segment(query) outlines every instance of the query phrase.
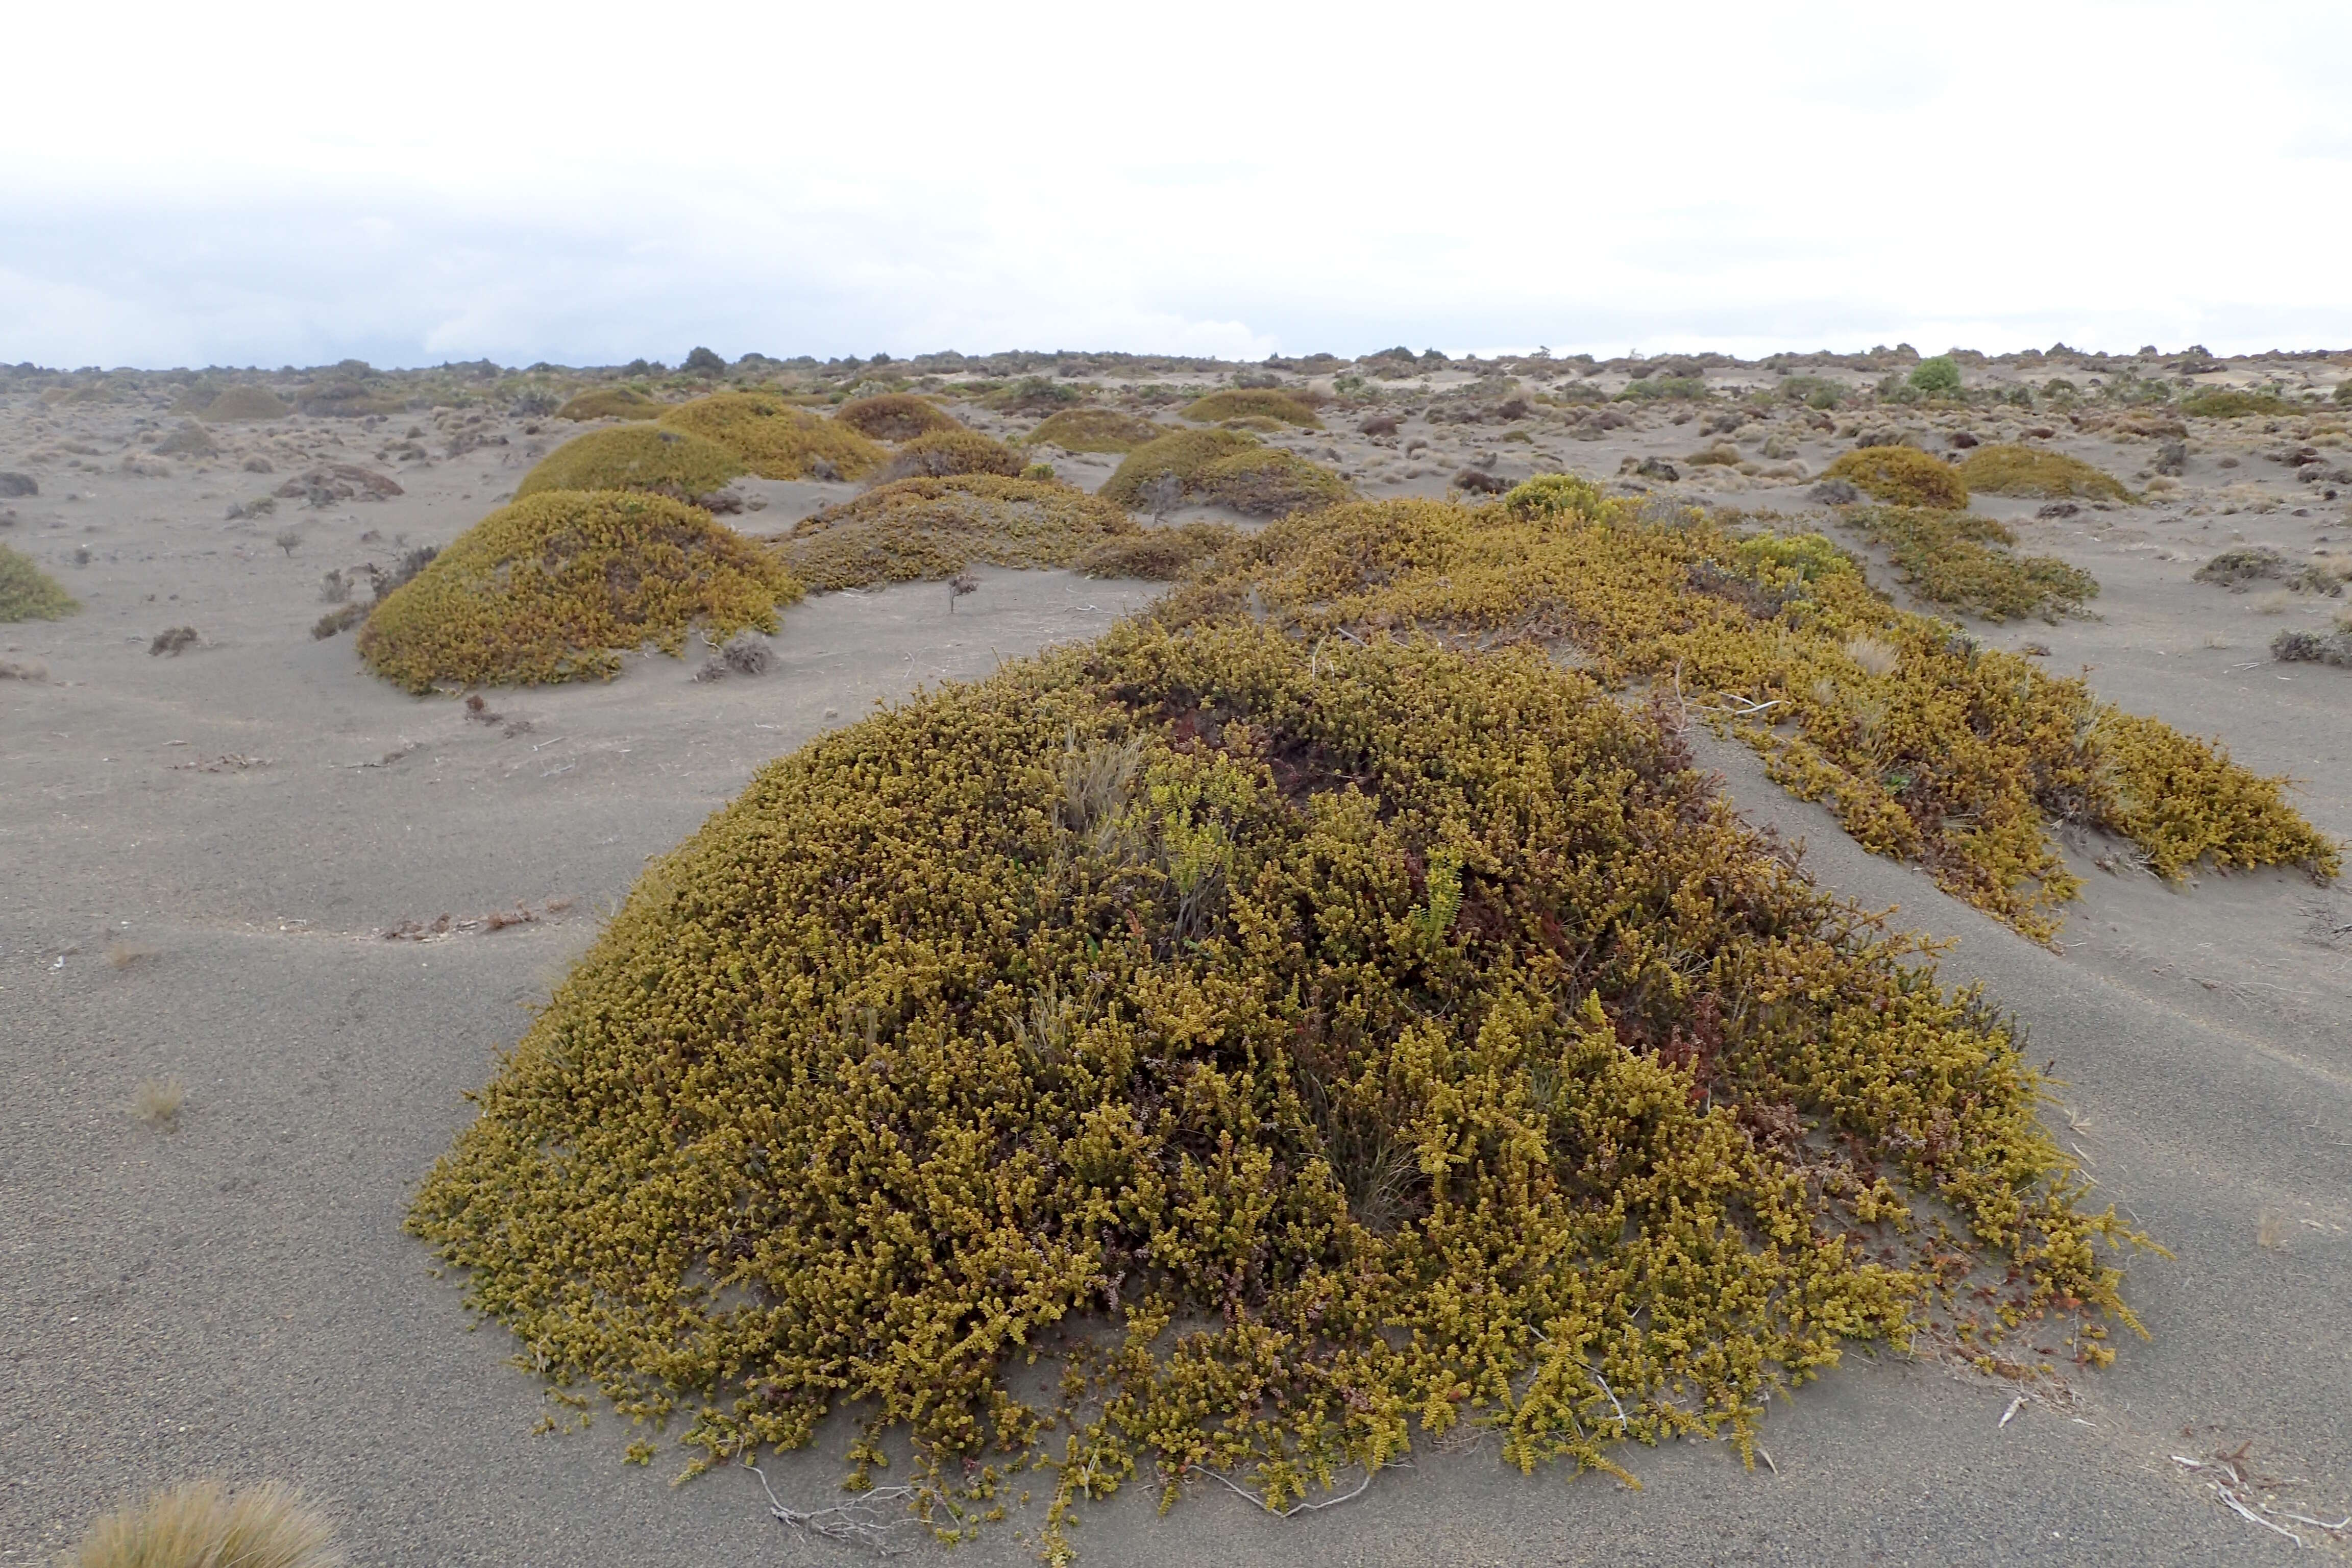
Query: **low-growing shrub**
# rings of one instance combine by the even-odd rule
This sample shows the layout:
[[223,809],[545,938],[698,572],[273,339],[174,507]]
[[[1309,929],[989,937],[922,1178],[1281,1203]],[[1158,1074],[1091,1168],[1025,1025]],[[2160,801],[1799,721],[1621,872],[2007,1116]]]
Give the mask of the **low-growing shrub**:
[[1166,510],[1153,505],[1146,491],[1162,475],[1176,479],[1184,500],[1230,506],[1249,515],[1277,516],[1344,500],[1350,492],[1340,476],[1286,451],[1267,447],[1245,431],[1214,428],[1175,432],[1133,449],[1098,493],[1129,510]]
[[1979,447],[1958,465],[1958,473],[1970,492],[2057,499],[2076,497],[2124,500],[2132,497],[2119,479],[2095,466],[2062,452],[2018,444],[1996,444]]
[[1067,567],[1096,545],[1140,532],[1139,526],[1117,506],[1060,482],[982,474],[948,478],[914,478],[879,486],[851,500],[824,510],[797,524],[785,541],[785,555],[795,576],[821,593],[892,582],[950,580],[974,563],[1019,568]]
[[1270,388],[1237,388],[1213,393],[1193,401],[1179,411],[1182,417],[1206,423],[1249,417],[1264,418],[1303,428],[1322,429],[1324,425],[1313,407],[1288,393]]
[[875,440],[898,442],[938,432],[949,432],[965,429],[961,423],[927,399],[912,394],[887,393],[850,400],[836,410],[833,417],[859,434]]
[[1969,504],[1969,485],[1953,466],[1909,446],[1872,446],[1843,453],[1824,470],[1824,479],[1846,480],[1878,500],[1896,506],[1962,510]]
[[0,544],[0,624],[35,620],[58,620],[80,609],[80,605],[29,557],[7,546]]
[[279,419],[292,413],[291,406],[266,389],[249,385],[236,385],[222,389],[201,411],[197,417],[214,423]]
[[2239,590],[2252,583],[2268,580],[2284,580],[2290,573],[2285,554],[2271,547],[2246,545],[2225,550],[2203,563],[2193,575],[2196,581]]
[[1615,396],[1620,401],[1688,400],[1705,399],[1708,395],[1707,386],[1703,376],[1653,375],[1632,383]]
[[549,490],[646,490],[688,501],[719,490],[747,469],[743,459],[725,446],[683,430],[637,423],[582,435],[562,445],[534,467],[515,489],[516,500]]
[[727,391],[676,405],[659,416],[661,426],[702,437],[732,451],[754,475],[771,479],[832,479],[855,480],[873,471],[887,456],[886,449],[845,423],[813,414],[772,394]]
[[[836,1408],[861,1414],[849,1484],[866,1488],[893,1436],[915,1513],[950,1540],[973,1534],[1022,1470],[1050,1477],[1045,1558],[1066,1562],[1071,1506],[1151,1475],[1173,1505],[1193,1470],[1236,1473],[1277,1510],[1459,1430],[1491,1429],[1506,1463],[1612,1470],[1617,1444],[1713,1436],[1749,1449],[1766,1398],[1834,1364],[1850,1341],[1904,1347],[1931,1321],[1988,1348],[2015,1326],[2101,1364],[2111,1323],[2133,1324],[2108,1248],[2134,1240],[2112,1215],[2088,1212],[2074,1166],[2035,1120],[2041,1083],[1982,997],[1937,984],[1924,947],[1818,891],[1738,819],[1660,724],[1528,647],[1471,657],[1429,644],[1301,642],[1243,620],[1170,634],[1142,624],[908,702],[782,758],[646,876],[478,1098],[480,1112],[423,1184],[408,1220],[551,1381],[590,1383],[639,1420],[679,1419],[697,1468],[807,1445]],[[1042,1399],[1018,1392],[1041,1353],[1066,1374]]]
[[2052,621],[2096,595],[2100,585],[2092,574],[2049,556],[2019,557],[2011,551],[2017,541],[2013,531],[1996,521],[1950,510],[1889,507],[1853,509],[1840,519],[1887,550],[1897,576],[1920,597],[1942,607],[1997,622],[2035,614]]
[[1085,395],[1076,387],[1045,376],[1030,375],[983,394],[979,400],[982,405],[998,412],[1046,416],[1081,403]]
[[1142,417],[1103,407],[1069,408],[1047,417],[1019,439],[1025,445],[1053,445],[1072,452],[1125,453],[1169,433],[1167,427]]
[[1025,461],[1014,449],[990,437],[961,426],[915,437],[898,448],[875,476],[877,482],[886,483],[908,478],[987,474],[1013,477],[1022,474]]
[[[2021,658],[1973,645],[1944,623],[1898,610],[1873,593],[1859,571],[1823,569],[1817,543],[1801,547],[1811,564],[1791,570],[1697,512],[1645,517],[1636,500],[1606,500],[1583,481],[1545,476],[1486,508],[1426,501],[1361,502],[1275,524],[1172,593],[1157,613],[1176,624],[1254,605],[1305,635],[1420,628],[1456,636],[1570,639],[1603,680],[1676,681],[1697,712],[1760,752],[1770,774],[1805,798],[1823,800],[1865,848],[1924,865],[1944,888],[2041,940],[2053,935],[2057,910],[2080,889],[2053,839],[2057,822],[2096,827],[2132,839],[2160,874],[2175,877],[2207,855],[2220,867],[2298,863],[2332,876],[2338,851],[2288,805],[2283,784],[2233,764],[2218,748],[2096,703],[2082,681],[2048,679]],[[1883,679],[1858,669],[1845,649],[1862,633],[1898,650],[1898,668]]]
[[596,388],[579,393],[562,404],[554,412],[554,416],[574,422],[608,418],[635,420],[656,418],[668,405],[641,391],[624,386]]
[[2275,660],[2316,662],[2352,668],[2352,629],[2338,629],[2329,633],[2317,633],[2301,630],[2284,630],[2276,635],[2270,646],[2270,652]]
[[1075,561],[1076,569],[1089,576],[1104,578],[1124,577],[1171,582],[1238,542],[1243,536],[1227,523],[1200,521],[1171,527],[1153,529],[1111,540],[1090,550]]
[[2221,419],[2263,416],[2273,416],[2292,412],[2291,405],[2273,394],[2221,389],[2208,389],[2193,393],[2182,399],[2177,406],[2181,415]]
[[378,674],[416,693],[444,683],[467,686],[547,683],[614,675],[623,651],[653,646],[676,657],[689,629],[699,624],[715,643],[741,629],[776,630],[776,608],[799,597],[800,586],[769,552],[681,501],[648,493],[607,491],[544,491],[494,511],[437,554],[424,570],[377,605],[357,635],[360,656]]
[[1962,388],[1962,378],[1957,362],[1948,354],[1926,358],[1909,374],[1908,384],[1913,389],[1929,395],[1948,395],[1958,394]]

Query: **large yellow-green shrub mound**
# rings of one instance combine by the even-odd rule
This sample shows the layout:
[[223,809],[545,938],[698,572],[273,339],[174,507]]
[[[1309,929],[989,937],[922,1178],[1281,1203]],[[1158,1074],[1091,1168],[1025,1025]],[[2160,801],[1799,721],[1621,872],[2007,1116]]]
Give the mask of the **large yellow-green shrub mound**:
[[2289,805],[2284,783],[2234,764],[2218,746],[2099,704],[2081,680],[2049,679],[2021,658],[1976,645],[1945,623],[1898,610],[1871,590],[1857,565],[1820,536],[1739,538],[1696,511],[1659,521],[1570,476],[1531,479],[1490,508],[1429,501],[1360,502],[1285,521],[1216,558],[1216,570],[1179,589],[1160,612],[1176,622],[1254,606],[1306,634],[1412,630],[1570,642],[1608,681],[1675,682],[1692,710],[1758,749],[1772,776],[1805,798],[1822,800],[1865,848],[1923,865],[1944,888],[2041,940],[2055,934],[2059,908],[2080,891],[2054,840],[2060,824],[2098,828],[2128,840],[2153,870],[2175,878],[2204,858],[2220,867],[2297,864],[2333,876],[2339,850]]
[[959,427],[925,434],[908,440],[897,448],[876,476],[883,483],[908,478],[987,474],[1017,477],[1025,466],[1024,458],[1003,443],[976,431]]
[[1120,508],[1056,481],[981,474],[941,478],[912,478],[878,486],[854,500],[824,510],[795,525],[785,548],[794,576],[821,593],[885,583],[947,579],[974,563],[1032,569],[1069,566],[1096,546],[1142,531]]
[[1183,417],[1205,423],[1244,417],[1265,418],[1308,429],[1323,429],[1322,422],[1311,405],[1286,392],[1269,388],[1235,388],[1210,394],[1189,404],[1180,411]]
[[1349,500],[1353,491],[1337,473],[1279,448],[1268,447],[1246,431],[1215,428],[1174,432],[1134,448],[1098,492],[1129,510],[1150,505],[1152,482],[1167,475],[1175,479],[1184,501],[1226,505],[1254,516],[1282,516]]
[[923,397],[911,394],[881,394],[844,403],[835,415],[835,419],[871,439],[894,442],[909,440],[928,434],[964,429],[962,423]]
[[653,647],[676,656],[690,628],[700,624],[714,644],[742,629],[776,630],[776,607],[799,597],[800,586],[769,552],[715,522],[707,512],[667,497],[627,491],[545,491],[496,510],[465,533],[374,608],[358,635],[358,651],[375,672],[415,692],[445,684],[535,684],[613,676],[622,652]]
[[546,490],[634,489],[654,491],[687,500],[717,491],[746,470],[746,463],[728,447],[688,432],[640,423],[581,435],[559,447],[529,471],[514,493],[518,500]]
[[1916,448],[1903,446],[1874,446],[1852,450],[1836,458],[1825,471],[1824,478],[1845,479],[1877,500],[1893,505],[1953,510],[1966,508],[1969,499],[1969,485],[1954,467]]
[[1958,465],[1960,476],[1971,491],[2012,496],[2129,500],[2131,495],[2119,479],[2095,466],[2063,453],[2017,444],[1992,444],[1977,448]]
[[204,406],[198,416],[205,421],[213,423],[278,419],[293,412],[291,407],[266,388],[248,385],[236,385],[223,389]]
[[[1470,1422],[1493,1429],[1507,1462],[1608,1468],[1621,1440],[1722,1435],[1748,1448],[1768,1396],[1833,1365],[1848,1341],[1901,1343],[1932,1312],[1987,1345],[2013,1325],[2099,1362],[2120,1285],[2063,1156],[2035,1121],[2037,1081],[1990,1008],[1938,985],[1918,950],[1818,892],[1738,820],[1658,724],[1528,648],[1471,658],[1428,644],[1299,642],[1242,620],[1171,635],[1140,626],[913,700],[774,762],[689,841],[653,868],[479,1097],[480,1113],[422,1185],[409,1221],[551,1379],[591,1384],[716,1462],[806,1445],[830,1411],[856,1405],[868,1424],[851,1460],[866,1480],[894,1432],[911,1439],[924,1518],[960,1535],[1050,1460],[1047,1552],[1066,1561],[1067,1506],[1140,1479],[1175,1497],[1202,1466],[1249,1480],[1277,1507]],[[1062,1325],[1099,1329],[1050,1403],[1027,1403],[1014,1379]]]
[[0,623],[59,619],[80,609],[80,605],[29,557],[7,546],[0,544]]
[[620,386],[595,388],[574,395],[555,411],[558,417],[577,422],[605,418],[654,419],[669,405],[636,389]]
[[1070,452],[1125,453],[1169,433],[1166,427],[1143,417],[1097,406],[1063,410],[1042,421],[1019,439],[1026,445],[1052,444]]
[[795,479],[829,475],[841,479],[862,479],[887,458],[887,450],[845,424],[808,412],[776,395],[730,391],[673,406],[660,416],[661,425],[700,436],[733,451],[753,474],[771,479]]

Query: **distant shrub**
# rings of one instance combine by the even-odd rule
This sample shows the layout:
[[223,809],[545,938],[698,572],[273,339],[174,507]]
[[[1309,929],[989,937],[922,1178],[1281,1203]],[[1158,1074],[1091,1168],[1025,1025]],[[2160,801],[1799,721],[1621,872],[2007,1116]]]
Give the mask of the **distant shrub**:
[[1245,432],[1213,428],[1174,431],[1135,447],[1097,493],[1130,510],[1144,510],[1144,489],[1155,477],[1172,476],[1188,494],[1195,490],[1200,474],[1209,464],[1235,454],[1261,447],[1262,443]]
[[655,419],[669,405],[640,391],[624,386],[596,388],[575,395],[556,409],[553,416],[573,421],[585,421],[606,418]]
[[2286,402],[2273,394],[2221,389],[2210,389],[2196,392],[2182,399],[2177,406],[2182,415],[2211,418],[2232,418],[2259,416],[2276,416],[2292,412]]
[[2000,522],[1952,509],[1860,508],[1842,519],[1888,550],[1896,574],[1921,598],[1947,608],[1997,622],[2035,614],[2052,621],[2097,595],[2100,586],[2093,575],[2050,556],[2018,557],[2011,552],[2017,536]]
[[861,435],[876,440],[898,442],[933,433],[964,429],[961,423],[926,399],[913,394],[887,393],[852,400],[841,405],[833,417]]
[[2120,480],[2092,465],[2061,452],[2017,444],[1997,444],[1979,447],[1959,464],[1958,471],[1969,490],[1994,494],[2059,499],[2076,497],[2128,500],[2131,495]]
[[215,1481],[199,1481],[155,1493],[142,1504],[126,1506],[94,1520],[65,1568],[340,1568],[345,1559],[331,1546],[332,1527],[291,1489],[272,1481],[230,1496]]
[[2352,405],[2352,377],[2337,384],[2334,390],[2333,400],[2339,405]]
[[1918,392],[1931,395],[1948,395],[1957,394],[1962,390],[1962,380],[1958,363],[1948,355],[1938,355],[1925,359],[1912,371],[1908,378],[1909,385]]
[[1063,410],[1049,416],[1019,439],[1025,445],[1053,445],[1072,452],[1129,453],[1137,447],[1168,433],[1167,428],[1149,419],[1107,408],[1085,407]]
[[2352,668],[2352,631],[2339,630],[2325,634],[2301,630],[2286,630],[2279,633],[2270,644],[2270,652],[2275,660],[2314,662]]
[[415,692],[436,685],[534,684],[612,676],[619,668],[619,651],[652,646],[677,656],[689,629],[699,623],[714,643],[745,628],[775,631],[777,606],[798,598],[801,587],[769,552],[681,501],[633,491],[544,491],[493,512],[444,550],[415,578],[379,604],[358,634],[358,652],[375,672]]
[[1709,394],[1704,377],[1690,376],[1652,375],[1633,382],[1617,395],[1617,400],[1633,401],[1705,399]]
[[1825,471],[1825,478],[1847,480],[1876,499],[1895,505],[1960,510],[1968,505],[1969,487],[1956,468],[1910,446],[1865,447],[1840,456]]
[[80,609],[81,605],[26,555],[0,544],[0,623],[59,619]]
[[514,491],[516,500],[550,490],[646,490],[689,501],[719,490],[747,469],[739,455],[719,443],[688,432],[640,423],[588,433],[561,446],[530,471]]
[[1267,388],[1244,387],[1217,392],[1197,399],[1178,412],[1184,417],[1205,423],[1255,416],[1277,421],[1285,425],[1311,429],[1323,429],[1322,421],[1311,406],[1286,392]]
[[405,399],[389,393],[382,393],[356,381],[330,381],[318,383],[301,391],[296,405],[301,414],[316,417],[357,418],[372,415],[388,415],[403,411]]
[[1048,415],[1082,402],[1085,395],[1076,387],[1044,376],[1029,375],[982,395],[979,400],[985,406],[999,412],[1037,415]]
[[1837,408],[1843,400],[1843,388],[1839,384],[1824,377],[1799,374],[1788,377],[1780,384],[1778,393],[1780,397],[1817,409],[1827,410]]
[[2256,581],[2285,579],[2291,572],[2285,555],[2272,547],[2252,545],[2233,547],[2221,552],[2201,565],[2193,576],[2198,581],[2237,590]]
[[1239,542],[1244,536],[1226,523],[1199,521],[1176,527],[1154,529],[1121,537],[1094,547],[1076,561],[1076,568],[1088,576],[1102,578],[1127,577],[1169,582]]
[[724,374],[727,369],[727,363],[713,351],[705,346],[697,346],[691,350],[678,367],[683,374],[710,378]]
[[234,385],[220,391],[203,409],[198,416],[207,422],[232,422],[278,419],[293,412],[290,406],[267,389],[249,385]]
[[898,448],[875,477],[878,484],[910,478],[987,474],[1013,477],[1023,473],[1024,458],[1004,444],[981,433],[959,426],[915,437]]
[[984,475],[902,479],[877,487],[853,500],[824,510],[796,525],[783,547],[793,574],[817,592],[829,592],[891,582],[949,581],[974,564],[1035,569],[1069,566],[1095,546],[1141,531],[1120,508],[1060,482]]
[[158,454],[203,458],[218,456],[220,450],[202,426],[194,422],[185,422],[171,435],[156,444],[154,450]]
[[706,437],[732,451],[753,474],[774,480],[812,478],[860,479],[879,466],[887,455],[885,449],[846,424],[814,415],[775,395],[762,393],[722,392],[671,407],[660,416],[660,425]]

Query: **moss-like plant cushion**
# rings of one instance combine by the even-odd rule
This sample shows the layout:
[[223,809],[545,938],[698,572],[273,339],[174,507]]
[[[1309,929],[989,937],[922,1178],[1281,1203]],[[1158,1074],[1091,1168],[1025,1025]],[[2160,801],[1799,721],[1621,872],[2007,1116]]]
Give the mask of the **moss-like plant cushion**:
[[418,693],[442,684],[531,684],[613,676],[622,652],[653,646],[676,656],[689,628],[700,623],[714,644],[747,627],[774,632],[777,607],[799,597],[800,587],[771,552],[720,525],[698,509],[659,495],[608,491],[546,491],[494,511],[443,551],[421,573],[378,604],[358,635],[358,651],[375,672]]
[[1958,510],[1968,506],[1969,486],[1956,468],[1916,448],[1905,446],[1874,446],[1852,450],[1836,458],[1825,471],[1824,478],[1845,479],[1880,501],[1901,506]]
[[1025,464],[1022,456],[1002,442],[975,431],[961,427],[913,437],[895,450],[876,477],[885,482],[909,478],[986,474],[1012,477],[1020,475]]
[[1098,578],[1129,577],[1162,581],[1174,581],[1224,551],[1239,544],[1244,536],[1230,525],[1217,522],[1193,522],[1180,526],[1155,528],[1111,540],[1087,552],[1073,563],[1079,572]]
[[59,619],[79,610],[81,605],[29,557],[5,545],[0,545],[0,623]]
[[267,389],[249,385],[237,385],[223,389],[205,405],[198,416],[207,422],[216,423],[276,419],[285,417],[293,411],[290,406]]
[[1266,446],[1247,431],[1225,428],[1177,431],[1134,448],[1098,492],[1129,510],[1151,504],[1146,488],[1162,476],[1173,476],[1185,500],[1227,505],[1251,515],[1279,516],[1346,500],[1353,493],[1339,475],[1286,451]]
[[2119,479],[2095,466],[2064,453],[2017,444],[1993,444],[1979,447],[1958,464],[1958,472],[1971,492],[2058,499],[2074,497],[2128,501],[2130,493]]
[[862,479],[884,461],[887,450],[844,423],[813,414],[772,393],[730,392],[718,394],[671,407],[658,420],[663,426],[706,437],[734,452],[752,473],[771,479],[800,479],[829,468],[835,479]]
[[718,490],[747,470],[744,461],[726,447],[688,432],[641,423],[584,434],[560,447],[529,471],[514,493],[517,500],[546,490],[639,489],[653,491],[688,500]]
[[1025,445],[1051,444],[1071,452],[1126,453],[1145,443],[1170,433],[1167,427],[1143,417],[1105,408],[1087,407],[1063,410],[1044,420],[1019,439]]
[[[909,701],[777,761],[641,882],[479,1097],[480,1113],[423,1184],[409,1220],[551,1380],[592,1382],[639,1419],[677,1418],[705,1464],[807,1445],[836,1408],[870,1422],[851,1459],[866,1479],[894,1428],[915,1451],[889,1470],[957,1530],[1045,1462],[1047,1561],[1066,1561],[1066,1506],[1140,1475],[1176,1502],[1193,1467],[1237,1474],[1279,1508],[1474,1422],[1498,1435],[1504,1462],[1612,1468],[1615,1445],[1685,1435],[1752,1443],[1769,1395],[1812,1378],[1854,1340],[1898,1345],[1937,1312],[1935,1283],[1981,1278],[1995,1295],[1966,1306],[1979,1346],[2023,1317],[2032,1338],[2104,1361],[2105,1324],[2128,1318],[2102,1242],[2122,1227],[2080,1209],[2071,1163],[2035,1121],[2039,1085],[2007,1027],[1976,995],[1937,985],[1922,947],[1820,893],[1741,821],[1656,722],[1529,647],[1472,658],[1429,644],[1298,642],[1243,619],[1172,635],[1142,626]],[[1017,1391],[1091,1324],[1097,1345],[1041,1404]]]
[[1255,416],[1302,428],[1321,429],[1324,425],[1311,405],[1288,393],[1270,388],[1238,388],[1213,393],[1197,399],[1179,411],[1183,417],[1206,423]]
[[1135,521],[1118,507],[1057,481],[986,475],[913,479],[881,485],[854,500],[821,511],[795,525],[785,550],[794,575],[816,591],[835,591],[888,582],[943,580],[975,563],[1033,569],[1069,566],[1095,546],[1140,532]]
[[669,405],[632,387],[605,387],[588,390],[573,395],[556,410],[556,416],[575,422],[612,417],[635,420],[656,418]]
[[931,433],[963,429],[961,423],[925,398],[912,394],[884,394],[845,402],[834,415],[837,420],[870,438],[886,441],[905,441]]

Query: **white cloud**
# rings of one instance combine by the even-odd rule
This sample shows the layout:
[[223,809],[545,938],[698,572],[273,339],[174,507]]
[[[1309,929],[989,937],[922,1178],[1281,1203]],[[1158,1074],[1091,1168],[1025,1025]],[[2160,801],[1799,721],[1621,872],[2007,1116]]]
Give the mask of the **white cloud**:
[[2352,127],[2336,76],[2352,28],[2342,8],[2307,4],[1989,4],[1956,12],[1851,5],[1195,7],[1182,15],[1055,4],[1006,12],[913,3],[888,13],[719,3],[674,16],[596,7],[425,4],[387,13],[278,4],[238,5],[232,23],[181,6],[47,7],[16,25],[25,58],[93,63],[21,83],[0,142],[0,358],[68,363],[676,358],[693,343],[778,353],[1093,346],[1243,355],[1388,346],[1623,348],[2202,342],[2221,350],[2352,342],[2352,210],[2338,199]]

